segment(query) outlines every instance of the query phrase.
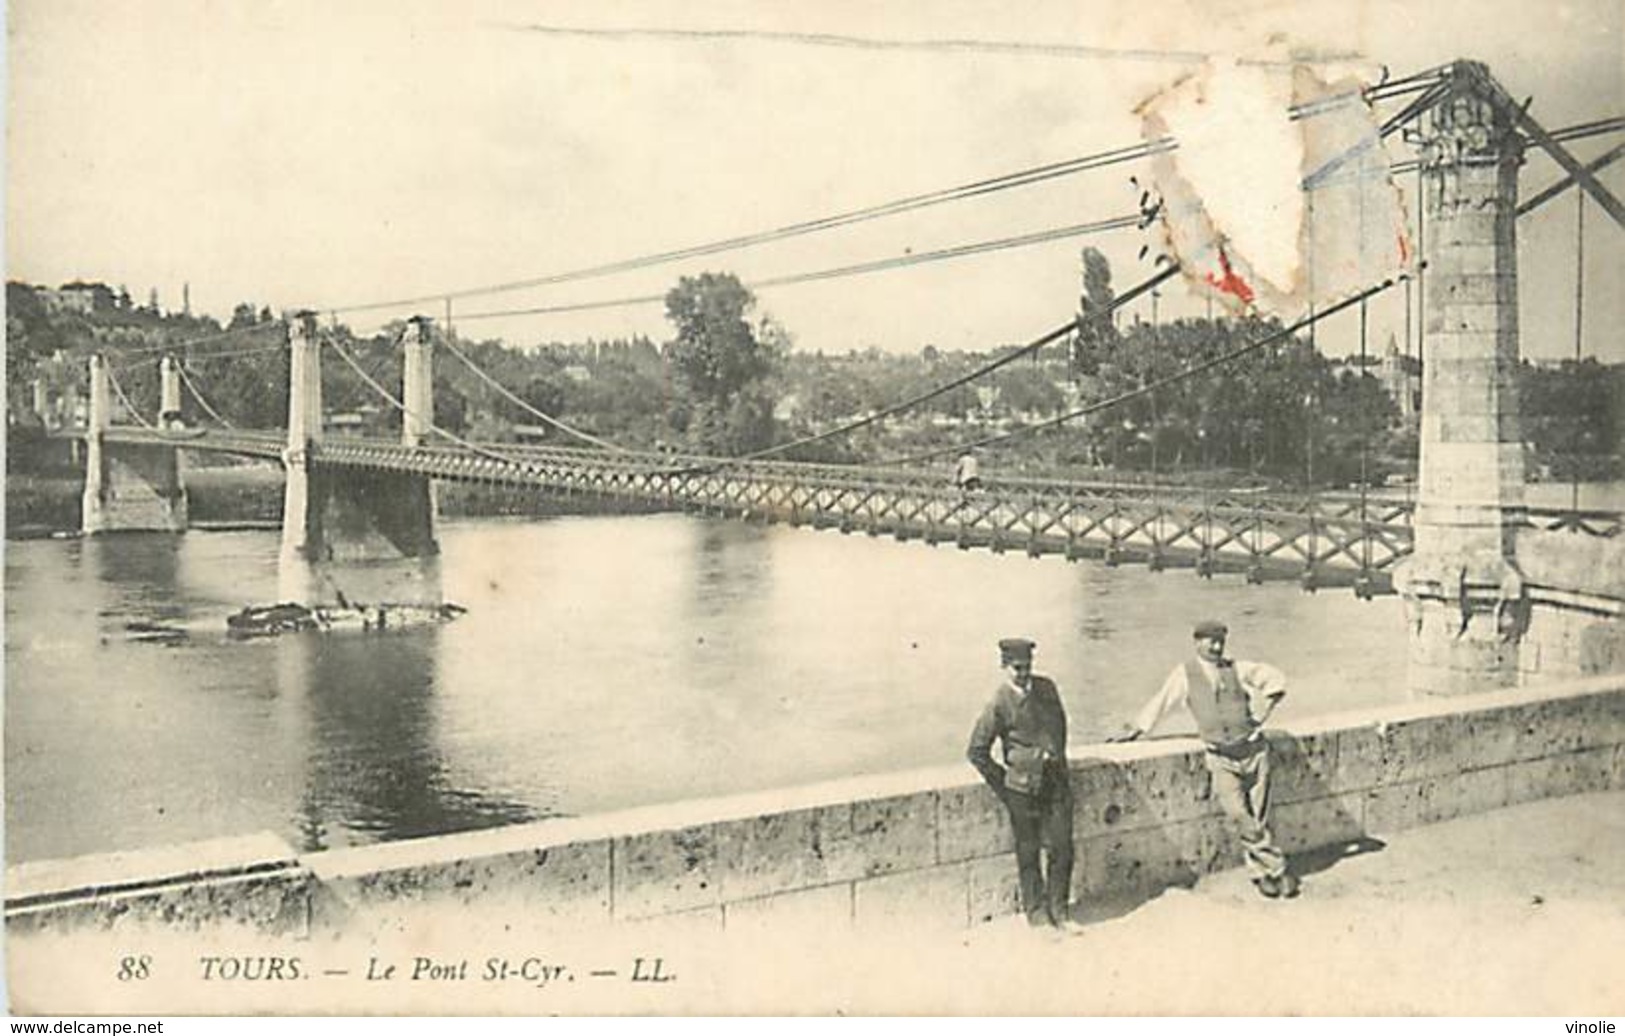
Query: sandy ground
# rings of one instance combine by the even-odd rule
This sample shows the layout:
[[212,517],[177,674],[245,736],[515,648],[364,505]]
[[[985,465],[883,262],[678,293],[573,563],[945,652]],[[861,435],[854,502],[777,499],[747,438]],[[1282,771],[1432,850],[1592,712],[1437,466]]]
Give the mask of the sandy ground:
[[783,970],[758,993],[795,994],[785,1008],[864,1013],[1154,1015],[1462,1015],[1594,1017],[1625,1014],[1625,791],[1530,803],[1367,841],[1342,853],[1309,854],[1294,861],[1303,877],[1303,895],[1293,900],[1264,900],[1238,869],[1138,902],[1078,904],[1086,932],[1069,938],[1031,930],[1020,919],[1008,919],[932,943],[884,940],[845,950],[843,960],[797,965],[820,984],[790,980]]
[[[9,940],[12,1009],[24,1013],[428,1014],[1193,1015],[1302,1015],[1553,1016],[1580,1019],[1625,1015],[1625,790],[1530,803],[1295,858],[1304,892],[1295,900],[1263,900],[1238,869],[1146,898],[1078,904],[1083,934],[1059,937],[1012,917],[967,931],[852,931],[811,918],[808,925],[710,937],[661,921],[617,926],[611,935],[532,928],[522,915],[443,910],[402,925],[384,942],[334,933],[259,942],[228,934],[202,937]],[[273,956],[299,959],[297,981],[219,981],[202,975],[208,954],[259,963]],[[139,982],[115,980],[114,967],[133,953],[150,957],[152,976]],[[499,959],[524,973],[488,980]],[[393,963],[392,980],[370,980]]]

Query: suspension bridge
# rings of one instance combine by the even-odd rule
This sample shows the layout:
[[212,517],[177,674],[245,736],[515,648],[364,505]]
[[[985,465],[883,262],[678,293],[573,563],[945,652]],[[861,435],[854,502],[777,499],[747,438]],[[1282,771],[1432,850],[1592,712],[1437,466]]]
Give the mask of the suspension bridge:
[[[783,459],[799,446],[852,432],[912,408],[949,385],[814,436],[742,457],[698,456],[625,448],[526,409],[584,445],[532,447],[467,440],[434,423],[433,367],[438,350],[469,362],[432,320],[414,317],[401,337],[403,379],[399,395],[377,382],[307,311],[280,325],[290,365],[286,429],[230,429],[174,357],[163,357],[157,418],[141,418],[103,357],[91,360],[88,424],[58,433],[86,440],[85,532],[183,528],[187,523],[182,451],[223,453],[277,460],[287,471],[282,547],[288,565],[431,557],[436,553],[434,481],[487,484],[976,549],[1194,569],[1198,574],[1300,579],[1306,588],[1346,584],[1363,596],[1398,591],[1409,608],[1413,671],[1424,691],[1444,693],[1515,683],[1536,653],[1519,645],[1546,644],[1541,667],[1612,664],[1625,611],[1625,593],[1597,573],[1595,560],[1616,544],[1623,517],[1617,512],[1534,508],[1525,503],[1523,449],[1512,377],[1518,361],[1516,220],[1574,187],[1623,227],[1625,209],[1595,175],[1625,152],[1620,147],[1582,163],[1567,144],[1625,129],[1624,118],[1547,131],[1479,64],[1461,62],[1366,90],[1366,104],[1411,98],[1381,123],[1379,141],[1403,130],[1415,138],[1418,158],[1392,168],[1419,177],[1416,274],[1372,284],[1274,333],[1044,423],[960,445],[985,447],[1097,414],[1224,366],[1357,305],[1363,330],[1367,300],[1400,284],[1422,291],[1424,341],[1420,471],[1414,498],[1360,487],[1355,493],[1252,492],[1174,484],[996,478],[971,491],[954,485],[929,454],[877,466],[816,464]],[[749,236],[488,289],[512,290],[709,255],[1092,169],[1168,155],[1179,143],[1165,139]],[[325,432],[321,372],[324,352],[337,358],[402,417],[399,440],[338,437]],[[1009,247],[1034,238],[1028,235],[940,253],[810,273],[813,279]],[[1561,178],[1519,203],[1519,168],[1536,149],[1558,164]],[[1059,228],[1057,235],[1143,227],[1163,217],[1154,207],[1134,215]],[[1072,333],[1072,320],[956,383],[969,383]],[[207,427],[176,427],[185,388],[216,423]],[[1179,261],[1167,266],[1113,302],[1118,308],[1176,275]],[[341,310],[413,307],[478,293],[458,292]],[[1312,192],[1339,170],[1342,159],[1315,171],[1303,186]],[[114,423],[114,395],[135,423]]]

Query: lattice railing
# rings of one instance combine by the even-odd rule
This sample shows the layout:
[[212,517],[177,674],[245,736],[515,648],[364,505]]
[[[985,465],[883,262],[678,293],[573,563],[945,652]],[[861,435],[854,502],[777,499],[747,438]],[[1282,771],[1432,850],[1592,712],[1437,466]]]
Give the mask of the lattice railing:
[[[1202,575],[1238,571],[1255,580],[1293,576],[1310,586],[1347,583],[1363,593],[1387,591],[1391,567],[1412,550],[1411,501],[1379,493],[1300,494],[1154,483],[1001,478],[967,494],[951,484],[945,472],[907,472],[889,468],[768,461],[749,462],[653,453],[620,453],[564,447],[487,444],[468,447],[410,447],[383,441],[335,438],[316,444],[314,462],[452,480],[598,497],[719,515],[1006,552],[1099,559],[1110,565],[1136,561],[1153,567],[1193,567]],[[119,429],[109,434],[122,441],[172,441],[185,448],[275,457],[284,444],[275,433],[215,432],[178,441],[164,433]],[[1518,508],[1529,527],[1603,537],[1619,535],[1622,516],[1614,512]]]

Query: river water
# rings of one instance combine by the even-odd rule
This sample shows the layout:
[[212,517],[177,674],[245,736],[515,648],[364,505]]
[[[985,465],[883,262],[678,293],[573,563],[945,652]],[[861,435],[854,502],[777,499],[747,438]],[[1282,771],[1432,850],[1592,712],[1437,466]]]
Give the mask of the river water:
[[[1023,634],[1039,641],[1037,668],[1059,681],[1077,745],[1113,731],[1187,654],[1192,620],[1217,615],[1232,624],[1231,653],[1278,663],[1293,680],[1283,719],[1402,699],[1405,632],[1397,598],[1362,603],[1346,590],[1306,594],[1293,583],[1248,587],[1235,575],[1204,582],[1189,571],[1106,566],[673,515],[447,523],[442,526],[444,596],[469,608],[467,616],[440,628],[234,642],[224,638],[224,616],[242,605],[276,600],[278,536],[268,530],[11,542],[5,561],[5,765],[7,858],[13,862],[272,830],[306,851],[959,761],[972,720],[998,681],[996,639]],[[136,620],[189,624],[193,635],[174,645],[131,640],[125,626]]]

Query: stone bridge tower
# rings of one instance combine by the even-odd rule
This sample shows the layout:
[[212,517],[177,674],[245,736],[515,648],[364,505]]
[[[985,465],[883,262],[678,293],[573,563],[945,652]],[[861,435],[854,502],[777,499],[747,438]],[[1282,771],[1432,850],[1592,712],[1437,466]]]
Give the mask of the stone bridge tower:
[[1409,606],[1411,684],[1414,692],[1430,695],[1465,693],[1512,685],[1517,682],[1519,641],[1526,615],[1524,581],[1517,562],[1517,533],[1524,520],[1524,460],[1515,377],[1519,360],[1516,234],[1517,186],[1523,145],[1508,112],[1487,89],[1488,74],[1480,65],[1459,64],[1452,94],[1427,113],[1421,161],[1428,248],[1424,298],[1426,321],[1419,491],[1415,523],[1415,553],[1396,581]]
[[1520,357],[1516,231],[1519,171],[1526,142],[1540,147],[1623,228],[1625,207],[1476,62],[1457,62],[1451,69],[1448,94],[1427,112],[1421,160],[1428,247],[1420,486],[1414,523],[1415,552],[1395,578],[1408,607],[1411,688],[1421,695],[1450,695],[1513,686],[1526,677],[1562,677],[1615,670],[1625,665],[1625,547],[1602,536],[1582,534],[1578,520],[1566,528],[1536,528],[1525,503],[1524,447],[1516,380]]

